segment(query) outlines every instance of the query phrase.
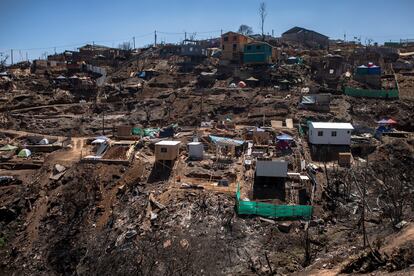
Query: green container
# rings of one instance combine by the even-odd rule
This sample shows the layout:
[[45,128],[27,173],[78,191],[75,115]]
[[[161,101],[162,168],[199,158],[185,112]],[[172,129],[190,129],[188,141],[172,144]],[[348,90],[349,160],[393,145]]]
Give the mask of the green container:
[[368,75],[369,73],[369,68],[367,67],[357,67],[356,70],[356,74],[359,75]]
[[386,90],[381,90],[359,89],[347,87],[345,87],[345,89],[344,93],[347,95],[355,97],[359,97],[378,98],[397,98],[399,97],[399,93],[398,89]]

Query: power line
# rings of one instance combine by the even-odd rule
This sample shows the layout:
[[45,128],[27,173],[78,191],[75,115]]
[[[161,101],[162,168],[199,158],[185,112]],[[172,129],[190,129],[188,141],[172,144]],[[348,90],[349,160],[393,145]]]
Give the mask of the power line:
[[[55,46],[43,47],[23,48],[11,48],[18,51],[28,51],[43,50],[47,50],[57,48],[65,48],[81,46],[83,45],[92,43],[92,39],[91,41],[80,42],[78,43],[70,44]],[[127,40],[131,40],[130,36],[129,38],[118,39],[106,40],[94,40],[95,43],[105,43],[118,42]],[[135,35],[135,38],[140,38],[149,36],[153,34],[152,32],[148,33],[139,35]],[[8,49],[3,49],[6,50],[10,50]]]

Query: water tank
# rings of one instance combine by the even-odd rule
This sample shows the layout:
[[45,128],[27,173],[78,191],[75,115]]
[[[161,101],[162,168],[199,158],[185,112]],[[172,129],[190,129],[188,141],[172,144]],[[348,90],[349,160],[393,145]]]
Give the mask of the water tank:
[[203,154],[204,150],[203,145],[201,142],[191,142],[187,144],[189,145],[188,146],[189,158],[193,160],[199,160],[203,159]]
[[371,75],[381,75],[381,67],[379,66],[371,66],[373,67],[369,67],[368,70],[368,74]]

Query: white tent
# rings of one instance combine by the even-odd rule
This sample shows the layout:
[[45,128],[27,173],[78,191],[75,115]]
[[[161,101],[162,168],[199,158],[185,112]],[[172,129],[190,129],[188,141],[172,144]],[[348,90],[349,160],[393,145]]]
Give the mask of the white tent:
[[48,145],[49,144],[49,140],[46,138],[44,138],[38,142],[40,143],[38,144],[43,145]]

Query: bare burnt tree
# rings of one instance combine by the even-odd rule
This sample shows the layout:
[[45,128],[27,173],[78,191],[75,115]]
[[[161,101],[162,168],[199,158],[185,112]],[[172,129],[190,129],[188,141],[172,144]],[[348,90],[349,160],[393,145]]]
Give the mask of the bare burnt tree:
[[0,71],[3,71],[6,66],[6,62],[9,57],[10,56],[1,52],[0,53]]
[[245,35],[249,35],[253,34],[253,30],[252,27],[251,27],[247,25],[243,24],[239,26],[238,33]]
[[410,202],[411,203],[413,195],[413,185],[410,181],[404,174],[398,175],[383,171],[381,178],[379,182],[379,187],[380,195],[379,197],[382,210],[387,217],[392,221],[394,225],[398,224],[404,217],[404,210],[409,207]]
[[267,15],[266,6],[265,2],[262,2],[260,3],[259,12],[261,23],[261,30],[263,39],[264,41],[264,25],[265,19]]
[[132,50],[132,46],[130,42],[128,41],[126,42],[124,42],[118,45],[118,48],[124,50]]

